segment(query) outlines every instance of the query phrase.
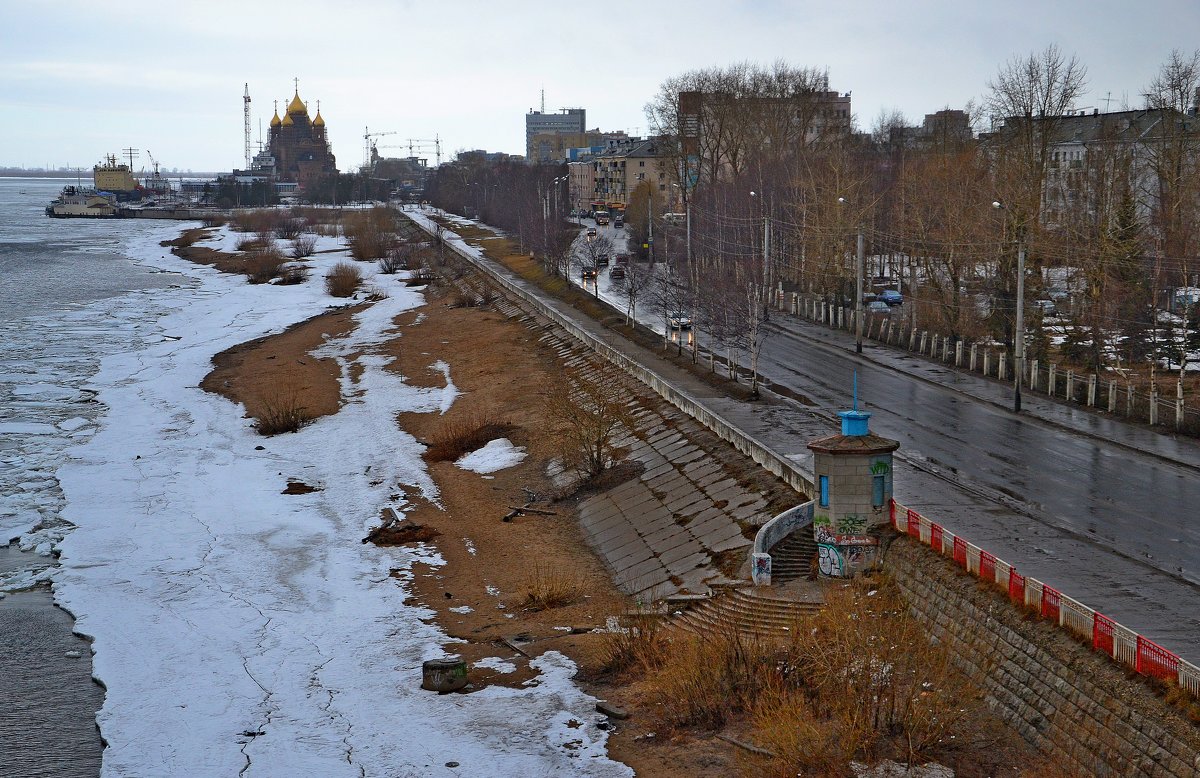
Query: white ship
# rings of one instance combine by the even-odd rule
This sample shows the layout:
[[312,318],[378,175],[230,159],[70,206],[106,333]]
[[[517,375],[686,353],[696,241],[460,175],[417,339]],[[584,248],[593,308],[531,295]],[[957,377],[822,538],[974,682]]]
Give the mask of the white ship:
[[113,218],[117,216],[117,208],[112,199],[100,194],[95,190],[82,188],[75,186],[66,186],[55,200],[46,207],[46,215],[57,218]]

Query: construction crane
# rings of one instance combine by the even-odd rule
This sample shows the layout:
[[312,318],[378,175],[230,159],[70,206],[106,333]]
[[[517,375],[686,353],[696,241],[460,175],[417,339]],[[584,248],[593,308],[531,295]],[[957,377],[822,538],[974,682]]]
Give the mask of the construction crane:
[[435,152],[436,164],[440,167],[441,159],[441,153],[440,136],[436,135],[434,139],[407,139],[410,155],[411,158],[416,156],[414,149],[419,149],[427,152],[429,144],[433,144]]
[[368,127],[364,127],[364,158],[363,169],[368,171],[371,167],[372,159],[372,150],[376,143],[371,139],[399,133],[395,131],[388,131],[371,133]]
[[244,114],[244,146],[245,170],[249,171],[252,163],[251,150],[252,137],[251,136],[251,98],[248,89],[248,82],[246,82],[243,96]]

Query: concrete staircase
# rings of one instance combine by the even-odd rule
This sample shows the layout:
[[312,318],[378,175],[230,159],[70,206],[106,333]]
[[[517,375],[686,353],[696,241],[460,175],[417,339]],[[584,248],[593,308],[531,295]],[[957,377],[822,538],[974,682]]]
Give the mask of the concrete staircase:
[[769,591],[747,587],[727,590],[670,618],[666,624],[670,628],[702,635],[720,634],[734,629],[741,634],[765,638],[786,638],[802,618],[817,612],[821,606],[815,603],[803,602],[770,595]]
[[811,565],[817,553],[817,547],[810,527],[806,527],[792,534],[770,549],[772,568],[771,572],[772,584],[776,585],[799,579],[808,578],[812,572]]

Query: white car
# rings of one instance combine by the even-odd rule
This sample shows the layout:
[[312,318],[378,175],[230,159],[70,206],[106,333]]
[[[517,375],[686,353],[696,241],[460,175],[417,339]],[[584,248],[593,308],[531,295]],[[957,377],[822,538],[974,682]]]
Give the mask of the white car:
[[667,316],[668,326],[672,329],[679,329],[681,330],[692,328],[692,320],[690,316],[684,312],[680,311],[675,311]]

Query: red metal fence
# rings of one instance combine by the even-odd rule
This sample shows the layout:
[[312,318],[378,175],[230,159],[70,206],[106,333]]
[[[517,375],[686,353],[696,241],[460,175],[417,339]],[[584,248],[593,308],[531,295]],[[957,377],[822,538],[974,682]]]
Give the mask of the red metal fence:
[[939,554],[947,555],[947,548],[955,563],[968,571],[1005,589],[1014,603],[1030,608],[1075,634],[1090,639],[1094,649],[1103,652],[1118,662],[1142,674],[1177,683],[1195,696],[1200,697],[1200,669],[1159,645],[1038,580],[1019,574],[1014,566],[971,544],[911,509],[892,500],[890,511],[891,522],[894,527],[930,546]]

